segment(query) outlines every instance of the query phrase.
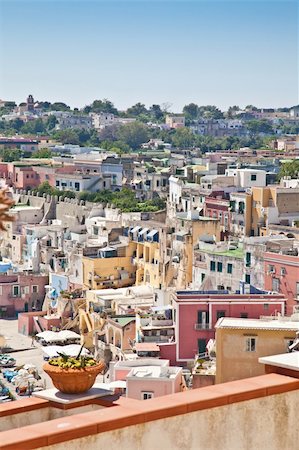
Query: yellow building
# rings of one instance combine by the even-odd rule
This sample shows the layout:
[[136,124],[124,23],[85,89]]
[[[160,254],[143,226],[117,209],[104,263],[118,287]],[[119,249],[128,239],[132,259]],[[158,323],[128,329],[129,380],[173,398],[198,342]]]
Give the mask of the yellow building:
[[133,261],[136,250],[136,243],[130,242],[126,245],[111,246],[100,249],[96,257],[89,257],[85,256],[82,258],[83,272],[83,284],[85,289],[98,289],[117,288],[131,286],[135,283],[136,267]]
[[148,284],[155,288],[159,288],[161,286],[162,280],[159,268],[160,262],[159,242],[143,242],[137,244],[137,248],[135,261],[137,266],[136,277],[136,285]]
[[268,228],[270,224],[275,224],[279,225],[292,226],[292,222],[299,219],[299,189],[293,188],[292,189],[279,186],[267,186],[265,187],[256,187],[252,188],[252,192],[251,231],[251,235],[264,235],[268,234]]
[[173,236],[172,245],[172,259],[170,263],[169,276],[169,281],[168,285],[172,285],[179,289],[187,288],[192,283],[193,261],[193,250],[199,239],[204,239],[208,237],[215,238],[216,241],[220,241],[220,220],[212,218],[193,216],[188,213],[177,213],[176,218],[176,231]]
[[258,319],[250,319],[228,318],[223,317],[219,319],[216,325],[216,383],[222,383],[262,375],[265,370],[263,365],[257,361],[261,357],[286,353],[290,344],[295,340],[299,325],[298,321],[271,319],[266,320]]

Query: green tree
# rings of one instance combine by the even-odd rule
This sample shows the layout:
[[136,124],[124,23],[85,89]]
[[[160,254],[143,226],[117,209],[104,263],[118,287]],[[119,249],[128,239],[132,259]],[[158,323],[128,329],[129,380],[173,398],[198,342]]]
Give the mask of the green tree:
[[194,103],[190,103],[190,104],[184,106],[183,111],[186,117],[186,121],[187,120],[191,121],[197,119],[199,111],[199,109],[198,105]]
[[61,142],[63,144],[68,144],[79,145],[80,142],[79,137],[76,131],[72,129],[64,129],[66,130],[61,130],[57,131],[54,135],[54,138]]
[[148,114],[148,110],[146,109],[145,105],[139,102],[129,108],[128,108],[126,112],[128,116],[138,117],[138,116],[142,115],[146,115]]
[[141,144],[147,142],[149,134],[148,133],[148,128],[143,124],[139,122],[135,122],[120,126],[116,134],[118,139],[126,144],[134,150],[140,148]]
[[257,134],[261,133],[266,134],[272,134],[274,133],[272,125],[266,120],[251,120],[246,123],[246,127],[250,133],[254,135]]
[[224,116],[221,110],[216,107],[217,106],[212,105],[208,105],[206,106],[200,106],[198,111],[200,116],[207,119],[222,119]]
[[106,99],[102,99],[104,100],[94,100],[92,104],[90,105],[85,106],[84,110],[83,111],[87,114],[91,112],[98,113],[104,112],[102,113],[111,113],[115,115],[118,115],[118,111],[110,100]]
[[153,119],[154,120],[159,121],[164,118],[164,114],[159,104],[153,104],[149,109],[149,111]]
[[185,128],[180,128],[176,129],[172,137],[172,142],[175,147],[182,148],[188,148],[194,146],[197,140],[196,137],[192,131],[188,128],[183,127]]
[[280,179],[287,176],[295,179],[299,178],[299,160],[295,160],[291,161],[283,163],[279,172],[278,177]]
[[53,111],[69,111],[71,107],[62,102],[56,102],[52,104],[51,103],[50,109]]
[[0,152],[0,157],[3,162],[7,162],[18,161],[21,159],[22,154],[21,150],[17,149],[1,149]]
[[47,148],[42,148],[32,153],[32,157],[35,158],[41,158],[39,159],[46,158],[51,158],[52,156],[52,152]]
[[49,131],[53,130],[58,122],[57,118],[53,115],[50,115],[47,120],[45,125],[48,131],[49,129]]

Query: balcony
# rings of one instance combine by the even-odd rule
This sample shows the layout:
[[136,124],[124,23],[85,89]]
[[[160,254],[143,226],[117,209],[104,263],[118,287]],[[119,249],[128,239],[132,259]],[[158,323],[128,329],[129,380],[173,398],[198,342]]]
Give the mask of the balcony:
[[212,328],[212,326],[210,324],[206,323],[195,323],[194,325],[194,329],[197,330],[211,330]]

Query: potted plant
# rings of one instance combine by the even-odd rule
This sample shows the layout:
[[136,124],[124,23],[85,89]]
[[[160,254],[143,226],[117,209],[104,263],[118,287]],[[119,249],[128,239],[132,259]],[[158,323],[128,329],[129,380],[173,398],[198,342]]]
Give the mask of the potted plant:
[[71,357],[60,352],[58,357],[52,358],[43,366],[43,370],[49,375],[52,380],[54,386],[61,392],[68,394],[76,394],[88,391],[93,385],[98,374],[104,369],[105,365],[102,361],[98,362],[93,357],[87,356],[81,356],[82,346],[77,357]]

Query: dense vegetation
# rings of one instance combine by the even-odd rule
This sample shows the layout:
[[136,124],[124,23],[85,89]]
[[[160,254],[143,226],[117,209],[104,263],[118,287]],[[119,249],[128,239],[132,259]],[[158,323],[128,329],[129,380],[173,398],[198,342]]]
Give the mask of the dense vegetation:
[[[279,130],[283,133],[299,133],[299,125],[285,125],[282,119],[274,128],[268,120],[256,120],[252,112],[258,111],[256,107],[249,105],[245,108],[245,117],[238,106],[231,106],[225,114],[214,105],[199,106],[193,102],[184,106],[183,110],[186,120],[186,125],[196,124],[198,120],[205,119],[242,118],[248,133],[246,136],[232,136],[220,138],[209,136],[203,136],[193,133],[190,128],[186,128],[174,130],[166,130],[156,125],[165,123],[165,118],[171,105],[167,104],[162,105],[154,104],[147,109],[143,103],[138,103],[130,107],[125,111],[119,111],[110,100],[103,100],[96,100],[79,111],[77,107],[71,110],[69,106],[61,102],[52,103],[47,102],[39,102],[44,112],[57,111],[69,111],[73,114],[106,113],[112,113],[117,116],[136,119],[136,122],[123,125],[114,125],[104,129],[98,133],[95,129],[88,130],[70,129],[56,130],[57,119],[51,115],[24,123],[20,118],[9,121],[0,121],[0,133],[8,136],[17,134],[35,137],[46,135],[64,144],[71,144],[85,146],[99,146],[106,149],[115,151],[119,154],[138,150],[141,144],[152,138],[162,139],[176,147],[190,148],[195,147],[200,148],[203,152],[224,149],[233,149],[245,146],[253,148],[259,148],[267,146],[269,138],[274,135],[275,131]],[[12,103],[0,109],[0,116],[11,112],[14,106]],[[11,156],[5,155],[4,160],[11,160]]]
[[46,194],[65,198],[75,198],[77,197],[81,200],[98,203],[108,204],[112,204],[123,212],[154,212],[165,208],[165,200],[158,197],[152,200],[141,201],[136,199],[134,191],[124,187],[121,191],[116,191],[104,190],[96,193],[84,192],[76,193],[72,191],[62,191],[53,187],[46,181],[33,191],[37,192],[41,195]]
[[291,161],[283,163],[279,172],[278,177],[280,179],[287,176],[293,178],[298,178],[299,176],[299,160],[294,160],[292,161]]
[[114,191],[104,190],[100,192],[96,193],[82,192],[79,195],[79,199],[92,202],[97,202],[106,204],[108,203],[112,204],[123,212],[154,212],[165,208],[165,201],[158,197],[152,200],[140,201],[136,199],[135,194],[132,190],[124,187],[121,191]]

